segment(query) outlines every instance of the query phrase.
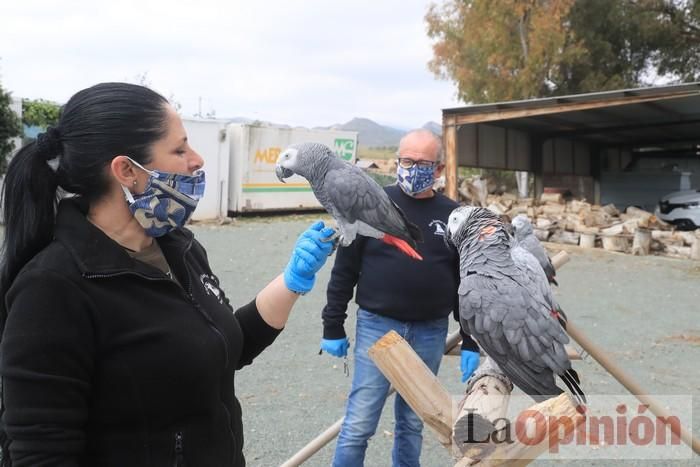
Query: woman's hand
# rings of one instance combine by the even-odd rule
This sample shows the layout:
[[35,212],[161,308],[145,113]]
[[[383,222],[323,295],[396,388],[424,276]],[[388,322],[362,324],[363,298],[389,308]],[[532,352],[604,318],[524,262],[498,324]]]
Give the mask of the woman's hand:
[[332,252],[334,246],[332,236],[336,233],[332,228],[326,227],[321,220],[312,225],[300,235],[296,243],[290,260],[284,272],[285,285],[290,291],[301,294],[305,294],[311,290],[315,282],[315,275],[325,263],[328,257]]

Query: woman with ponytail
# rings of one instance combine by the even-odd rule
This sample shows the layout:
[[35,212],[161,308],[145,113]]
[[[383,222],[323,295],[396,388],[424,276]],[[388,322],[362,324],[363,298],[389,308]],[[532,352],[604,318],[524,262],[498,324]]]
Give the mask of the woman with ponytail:
[[331,251],[330,230],[317,222],[300,236],[285,271],[263,288],[253,300],[234,311],[210,268],[204,249],[184,226],[204,192],[203,159],[190,147],[180,117],[162,96],[147,88],[123,83],[103,83],[76,93],[62,109],[58,124],[21,149],[11,161],[5,178],[3,201],[5,230],[0,267],[0,330],[0,376],[2,380],[2,410],[0,429],[3,466],[125,467],[168,466],[212,467],[244,465],[241,411],[234,393],[234,373],[270,345],[281,331],[297,298],[312,288],[316,274]]

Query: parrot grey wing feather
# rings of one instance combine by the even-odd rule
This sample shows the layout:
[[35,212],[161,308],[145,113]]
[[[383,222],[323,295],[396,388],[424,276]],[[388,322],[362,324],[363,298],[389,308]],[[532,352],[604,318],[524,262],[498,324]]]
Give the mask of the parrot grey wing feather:
[[519,243],[534,256],[544,271],[547,278],[553,278],[556,276],[556,272],[546,251],[534,234],[530,233]]
[[409,241],[406,237],[408,232],[405,218],[381,187],[359,168],[347,164],[343,164],[328,171],[325,177],[324,186],[328,200],[338,209],[339,214],[349,222],[353,223],[359,220],[381,231]]

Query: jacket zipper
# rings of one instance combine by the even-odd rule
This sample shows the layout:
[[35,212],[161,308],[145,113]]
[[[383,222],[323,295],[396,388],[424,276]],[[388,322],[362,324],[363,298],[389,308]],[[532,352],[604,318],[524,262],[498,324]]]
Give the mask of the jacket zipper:
[[[229,367],[228,348],[228,342],[225,336],[217,327],[209,315],[199,304],[193,297],[193,291],[189,268],[185,265],[185,269],[187,276],[187,290],[181,287],[178,287],[195,308],[205,319],[210,328],[218,335],[222,342],[224,347],[225,369]],[[163,281],[174,282],[169,278],[150,277],[133,271],[121,271],[117,272],[104,274],[82,274],[86,279],[101,278],[108,278],[126,274],[130,274],[152,281]],[[223,407],[227,417],[227,424],[232,446],[231,456],[234,457],[236,441],[231,424],[231,414],[224,402],[221,399],[221,406]],[[176,433],[176,455],[179,446],[181,454],[182,447],[182,432]],[[191,240],[183,252],[183,258],[191,248],[192,243]],[[180,457],[176,457],[176,467],[183,467],[177,462],[182,457],[180,453]],[[178,443],[178,434],[179,436],[179,444]]]
[[175,435],[175,456],[174,467],[185,467],[183,451],[183,437],[182,432],[177,432]]

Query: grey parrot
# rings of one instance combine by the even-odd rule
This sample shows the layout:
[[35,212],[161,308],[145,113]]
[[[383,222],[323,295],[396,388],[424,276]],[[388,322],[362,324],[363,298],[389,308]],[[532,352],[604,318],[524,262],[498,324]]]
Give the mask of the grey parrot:
[[358,234],[378,239],[395,247],[413,259],[423,260],[417,250],[417,243],[423,240],[421,230],[409,221],[401,209],[392,201],[381,187],[361,169],[341,159],[326,145],[315,143],[302,143],[292,145],[280,154],[276,166],[276,174],[280,182],[296,173],[308,180],[315,195],[320,203],[337,222],[341,245],[348,246]]
[[558,285],[556,278],[556,271],[546,251],[534,234],[532,225],[528,217],[523,214],[519,214],[513,219],[511,223],[514,233],[514,237],[518,245],[532,254],[538,261],[545,273],[550,284]]
[[572,368],[564,345],[570,341],[562,326],[564,322],[558,311],[547,279],[536,259],[524,249],[514,244],[497,215],[488,209],[464,206],[456,209],[449,215],[445,241],[459,251],[461,282],[458,290],[460,318],[483,349],[499,366],[512,382],[538,402],[563,392],[556,384],[555,375],[559,376],[580,404],[585,404],[586,399],[577,374]]

